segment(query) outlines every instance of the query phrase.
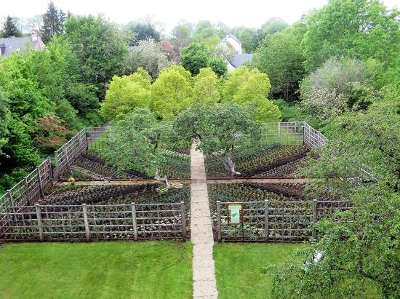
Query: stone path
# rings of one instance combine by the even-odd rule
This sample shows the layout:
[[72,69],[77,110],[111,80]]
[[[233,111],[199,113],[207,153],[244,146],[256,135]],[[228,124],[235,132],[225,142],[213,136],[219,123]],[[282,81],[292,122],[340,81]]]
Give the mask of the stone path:
[[193,270],[193,298],[218,298],[215,275],[215,269],[213,257],[213,236],[208,197],[207,185],[206,178],[203,154],[192,147],[191,152],[191,233],[191,238],[193,245],[193,262],[192,266]]

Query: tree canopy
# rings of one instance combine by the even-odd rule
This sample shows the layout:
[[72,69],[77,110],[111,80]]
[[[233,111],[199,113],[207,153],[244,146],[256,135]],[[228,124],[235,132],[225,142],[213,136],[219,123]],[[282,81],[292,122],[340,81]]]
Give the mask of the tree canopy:
[[183,67],[189,71],[192,75],[196,75],[199,73],[200,69],[208,66],[209,59],[210,53],[206,46],[202,44],[198,43],[191,43],[189,46],[181,51],[181,62]]
[[53,36],[60,35],[64,33],[64,23],[66,19],[66,14],[60,9],[58,11],[53,2],[51,1],[48,6],[47,12],[43,15],[43,24],[40,30],[42,39],[44,43],[48,43],[52,38]]
[[199,73],[195,78],[194,82],[193,95],[194,101],[197,103],[201,103],[207,105],[218,103],[220,99],[220,96],[218,88],[218,84],[219,84],[217,76],[211,68],[202,68]]
[[22,34],[20,30],[18,29],[16,19],[9,16],[8,15],[3,25],[3,28],[1,33],[2,37],[6,38],[11,37],[18,37],[22,36]]

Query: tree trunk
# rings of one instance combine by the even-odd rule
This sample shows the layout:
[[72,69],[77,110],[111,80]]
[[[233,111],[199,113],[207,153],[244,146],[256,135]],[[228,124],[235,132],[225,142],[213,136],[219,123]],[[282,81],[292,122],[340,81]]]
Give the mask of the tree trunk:
[[240,175],[241,173],[236,171],[235,169],[235,165],[233,161],[232,160],[231,155],[226,155],[223,159],[223,163],[225,168],[229,173],[230,176],[233,177],[236,175]]

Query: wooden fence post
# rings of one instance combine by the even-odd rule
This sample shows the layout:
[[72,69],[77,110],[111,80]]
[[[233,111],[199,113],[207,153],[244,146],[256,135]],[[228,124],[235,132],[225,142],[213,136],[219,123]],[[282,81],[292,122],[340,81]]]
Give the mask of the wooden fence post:
[[40,174],[40,170],[41,169],[37,168],[38,175],[39,187],[40,195],[43,199],[44,196],[43,189],[43,184],[42,179]]
[[221,241],[222,238],[221,233],[221,202],[219,201],[217,201],[217,240],[220,241]]
[[184,242],[186,239],[186,217],[185,204],[183,200],[181,203],[181,210],[182,226],[182,235]]
[[313,224],[312,237],[315,241],[316,237],[316,231],[315,227],[314,227],[317,221],[317,200],[315,199],[313,199],[312,207],[313,211]]
[[40,209],[40,205],[36,203],[35,205],[36,211],[37,221],[38,225],[39,235],[40,241],[43,241],[43,227],[41,213]]
[[9,208],[14,207],[14,203],[12,195],[11,190],[7,190],[8,197],[10,206],[11,207]]
[[131,202],[132,216],[132,221],[134,236],[134,240],[137,240],[138,236],[137,224],[136,213],[136,207],[134,201],[132,204]]
[[88,242],[90,239],[90,233],[88,221],[87,212],[87,208],[86,204],[82,204],[84,220],[85,229],[86,239]]
[[278,131],[278,144],[281,144],[281,124],[282,123],[278,122],[278,129],[277,127]]
[[269,213],[268,200],[265,200],[264,203],[264,232],[265,240],[268,241],[269,237]]

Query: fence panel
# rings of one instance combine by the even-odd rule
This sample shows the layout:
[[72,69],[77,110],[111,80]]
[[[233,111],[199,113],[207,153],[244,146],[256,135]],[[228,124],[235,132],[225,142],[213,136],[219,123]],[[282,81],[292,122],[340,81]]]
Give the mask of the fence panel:
[[1,224],[3,229],[0,233],[0,240],[7,241],[30,241],[34,240],[57,241],[112,240],[150,240],[173,239],[186,239],[186,219],[184,203],[142,204],[100,205],[40,205],[19,207],[18,211],[0,213]]
[[[252,242],[256,241],[263,242],[296,242],[306,240],[316,236],[313,226],[317,221],[325,217],[332,217],[336,211],[343,211],[351,208],[351,203],[344,201],[271,201],[265,201],[241,202],[217,202],[217,219],[216,224],[217,240],[221,241],[242,242]],[[241,219],[240,223],[231,224],[229,210],[229,205],[241,205]]]
[[304,138],[303,136],[304,144],[305,144],[310,147],[321,147],[328,143],[328,139],[320,132],[316,130],[309,125],[305,122],[303,122]]

